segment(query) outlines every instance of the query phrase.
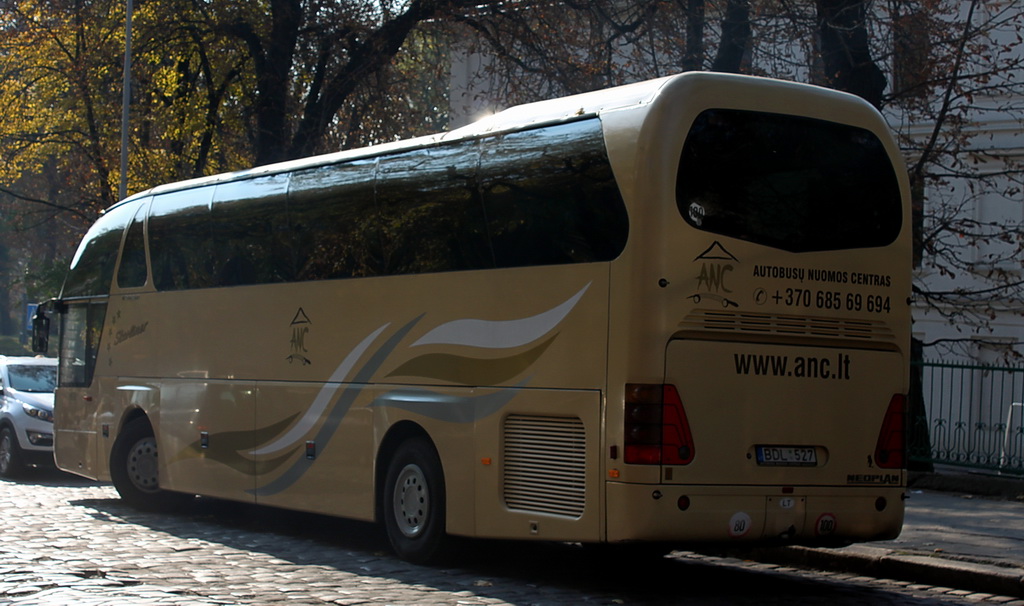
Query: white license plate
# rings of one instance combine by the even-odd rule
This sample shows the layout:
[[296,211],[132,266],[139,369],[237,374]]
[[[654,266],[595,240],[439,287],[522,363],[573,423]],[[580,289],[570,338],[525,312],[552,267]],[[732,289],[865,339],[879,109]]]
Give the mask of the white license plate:
[[816,452],[815,447],[762,445],[756,447],[757,464],[764,466],[817,466]]

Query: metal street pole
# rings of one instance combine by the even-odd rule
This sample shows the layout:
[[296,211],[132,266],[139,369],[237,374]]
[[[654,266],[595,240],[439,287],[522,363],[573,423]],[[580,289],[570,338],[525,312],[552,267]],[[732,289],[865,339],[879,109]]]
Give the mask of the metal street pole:
[[125,47],[123,75],[123,88],[122,111],[121,138],[120,175],[119,199],[124,199],[127,195],[129,120],[131,65],[131,56],[132,22],[133,4],[132,0],[126,0]]

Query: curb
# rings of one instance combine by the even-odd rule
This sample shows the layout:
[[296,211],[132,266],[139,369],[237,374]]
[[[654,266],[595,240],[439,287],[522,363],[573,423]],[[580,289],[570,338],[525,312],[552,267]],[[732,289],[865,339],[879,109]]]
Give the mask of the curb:
[[1024,500],[1024,478],[1017,477],[997,476],[989,474],[973,473],[964,471],[954,472],[946,471],[942,472],[908,472],[908,488],[933,490],[945,492],[964,493],[980,496],[995,497],[1013,500]]
[[790,546],[784,547],[757,548],[740,552],[729,552],[730,556],[762,562],[833,571],[841,571],[940,587],[948,587],[1011,597],[1024,598],[1024,569],[1004,567],[965,561],[945,559],[941,557],[860,545],[831,549]]

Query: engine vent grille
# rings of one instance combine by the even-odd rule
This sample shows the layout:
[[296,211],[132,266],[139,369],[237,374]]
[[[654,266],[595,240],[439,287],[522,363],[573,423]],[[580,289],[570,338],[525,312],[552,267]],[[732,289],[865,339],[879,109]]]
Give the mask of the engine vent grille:
[[679,328],[686,330],[710,330],[749,334],[803,336],[864,340],[884,340],[891,341],[894,337],[894,333],[885,323],[876,321],[835,318],[825,318],[775,314],[726,312],[724,311],[696,310],[680,323]]
[[579,418],[511,415],[504,422],[503,482],[505,503],[512,510],[536,512],[575,518],[582,516],[585,505],[586,438],[584,425]]

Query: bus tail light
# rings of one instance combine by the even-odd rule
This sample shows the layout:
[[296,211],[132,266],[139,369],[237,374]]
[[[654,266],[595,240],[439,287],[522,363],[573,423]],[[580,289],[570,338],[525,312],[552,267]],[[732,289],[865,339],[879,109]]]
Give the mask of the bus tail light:
[[902,394],[894,394],[891,399],[882,424],[875,450],[874,459],[877,466],[884,469],[899,469],[905,466],[905,405],[906,397]]
[[692,462],[695,452],[690,428],[681,399],[675,386],[670,384],[626,384],[625,411],[624,461],[630,464],[649,464],[684,465]]

